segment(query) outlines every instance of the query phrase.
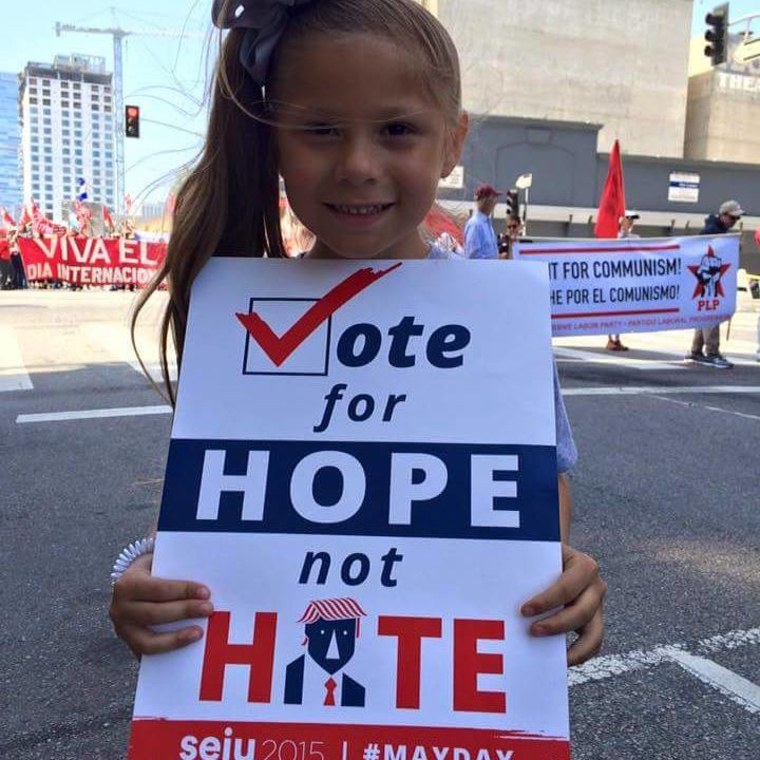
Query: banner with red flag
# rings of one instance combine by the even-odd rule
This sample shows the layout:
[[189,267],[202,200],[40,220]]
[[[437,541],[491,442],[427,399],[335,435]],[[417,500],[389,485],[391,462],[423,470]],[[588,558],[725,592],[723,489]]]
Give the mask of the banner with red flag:
[[95,238],[83,236],[49,236],[39,238],[19,237],[18,241],[28,281],[57,280],[75,285],[105,286],[110,285],[134,285],[144,287],[151,281],[166,254],[166,244],[120,238]]
[[594,231],[595,236],[599,238],[617,238],[620,218],[625,214],[625,200],[623,170],[619,143],[616,139],[609,157],[609,166],[607,175],[600,200],[596,223]]

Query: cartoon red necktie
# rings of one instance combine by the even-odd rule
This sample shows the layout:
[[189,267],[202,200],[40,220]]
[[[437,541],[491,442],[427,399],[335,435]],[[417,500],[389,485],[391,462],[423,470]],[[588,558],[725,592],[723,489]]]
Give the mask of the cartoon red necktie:
[[331,677],[325,682],[326,693],[324,701],[324,706],[335,706],[335,699],[334,692],[337,685],[336,681]]

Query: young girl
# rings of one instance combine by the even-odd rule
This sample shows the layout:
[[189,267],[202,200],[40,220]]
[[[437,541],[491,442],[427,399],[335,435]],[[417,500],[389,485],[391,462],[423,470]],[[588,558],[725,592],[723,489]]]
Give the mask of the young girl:
[[[200,161],[178,194],[173,232],[161,276],[168,280],[170,299],[163,323],[161,348],[166,379],[168,334],[170,330],[181,358],[192,281],[211,256],[282,256],[284,251],[279,224],[279,176],[283,178],[289,202],[299,219],[316,237],[308,258],[415,259],[447,257],[445,252],[424,242],[417,229],[433,204],[439,180],[451,173],[459,158],[469,122],[462,109],[458,57],[452,41],[440,23],[415,0],[215,0],[214,23],[230,30],[220,55],[206,147]],[[201,639],[203,630],[194,624],[169,632],[155,632],[150,626],[211,615],[210,589],[195,582],[153,578],[148,541],[115,582],[110,613],[116,632],[136,654],[167,652]],[[555,584],[522,606],[526,618],[554,612],[530,625],[534,636],[578,633],[567,654],[570,665],[582,662],[600,650],[603,630],[602,603],[606,588],[594,559],[563,544],[564,572]],[[559,479],[563,542],[568,539],[571,504],[567,471],[574,461],[574,449],[561,398],[557,392]]]

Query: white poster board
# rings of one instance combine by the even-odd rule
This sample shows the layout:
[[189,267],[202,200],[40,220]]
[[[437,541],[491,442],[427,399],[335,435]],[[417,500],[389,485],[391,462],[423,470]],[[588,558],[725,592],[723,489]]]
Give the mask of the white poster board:
[[531,638],[519,606],[556,579],[562,569],[558,516],[553,382],[546,266],[533,263],[418,261],[327,262],[213,259],[194,286],[153,566],[156,576],[195,579],[210,586],[215,609],[202,640],[182,650],[141,660],[129,759],[386,760],[510,760],[569,758],[565,637]]

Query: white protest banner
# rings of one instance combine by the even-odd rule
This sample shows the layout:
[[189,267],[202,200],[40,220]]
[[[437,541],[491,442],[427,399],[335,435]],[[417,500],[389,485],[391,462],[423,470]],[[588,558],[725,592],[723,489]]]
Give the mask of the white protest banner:
[[514,254],[515,260],[548,262],[551,281],[552,329],[554,336],[584,335],[657,331],[708,327],[730,318],[735,311],[739,254],[739,238],[735,235],[671,238],[631,238],[616,240],[556,240],[517,244]]
[[215,607],[202,640],[180,651],[141,659],[129,759],[306,760],[569,760],[565,637],[532,638],[519,606],[556,579],[561,571],[547,267],[530,263],[421,261],[307,261],[211,259],[194,285],[153,565],[156,576],[194,579],[209,585]]

